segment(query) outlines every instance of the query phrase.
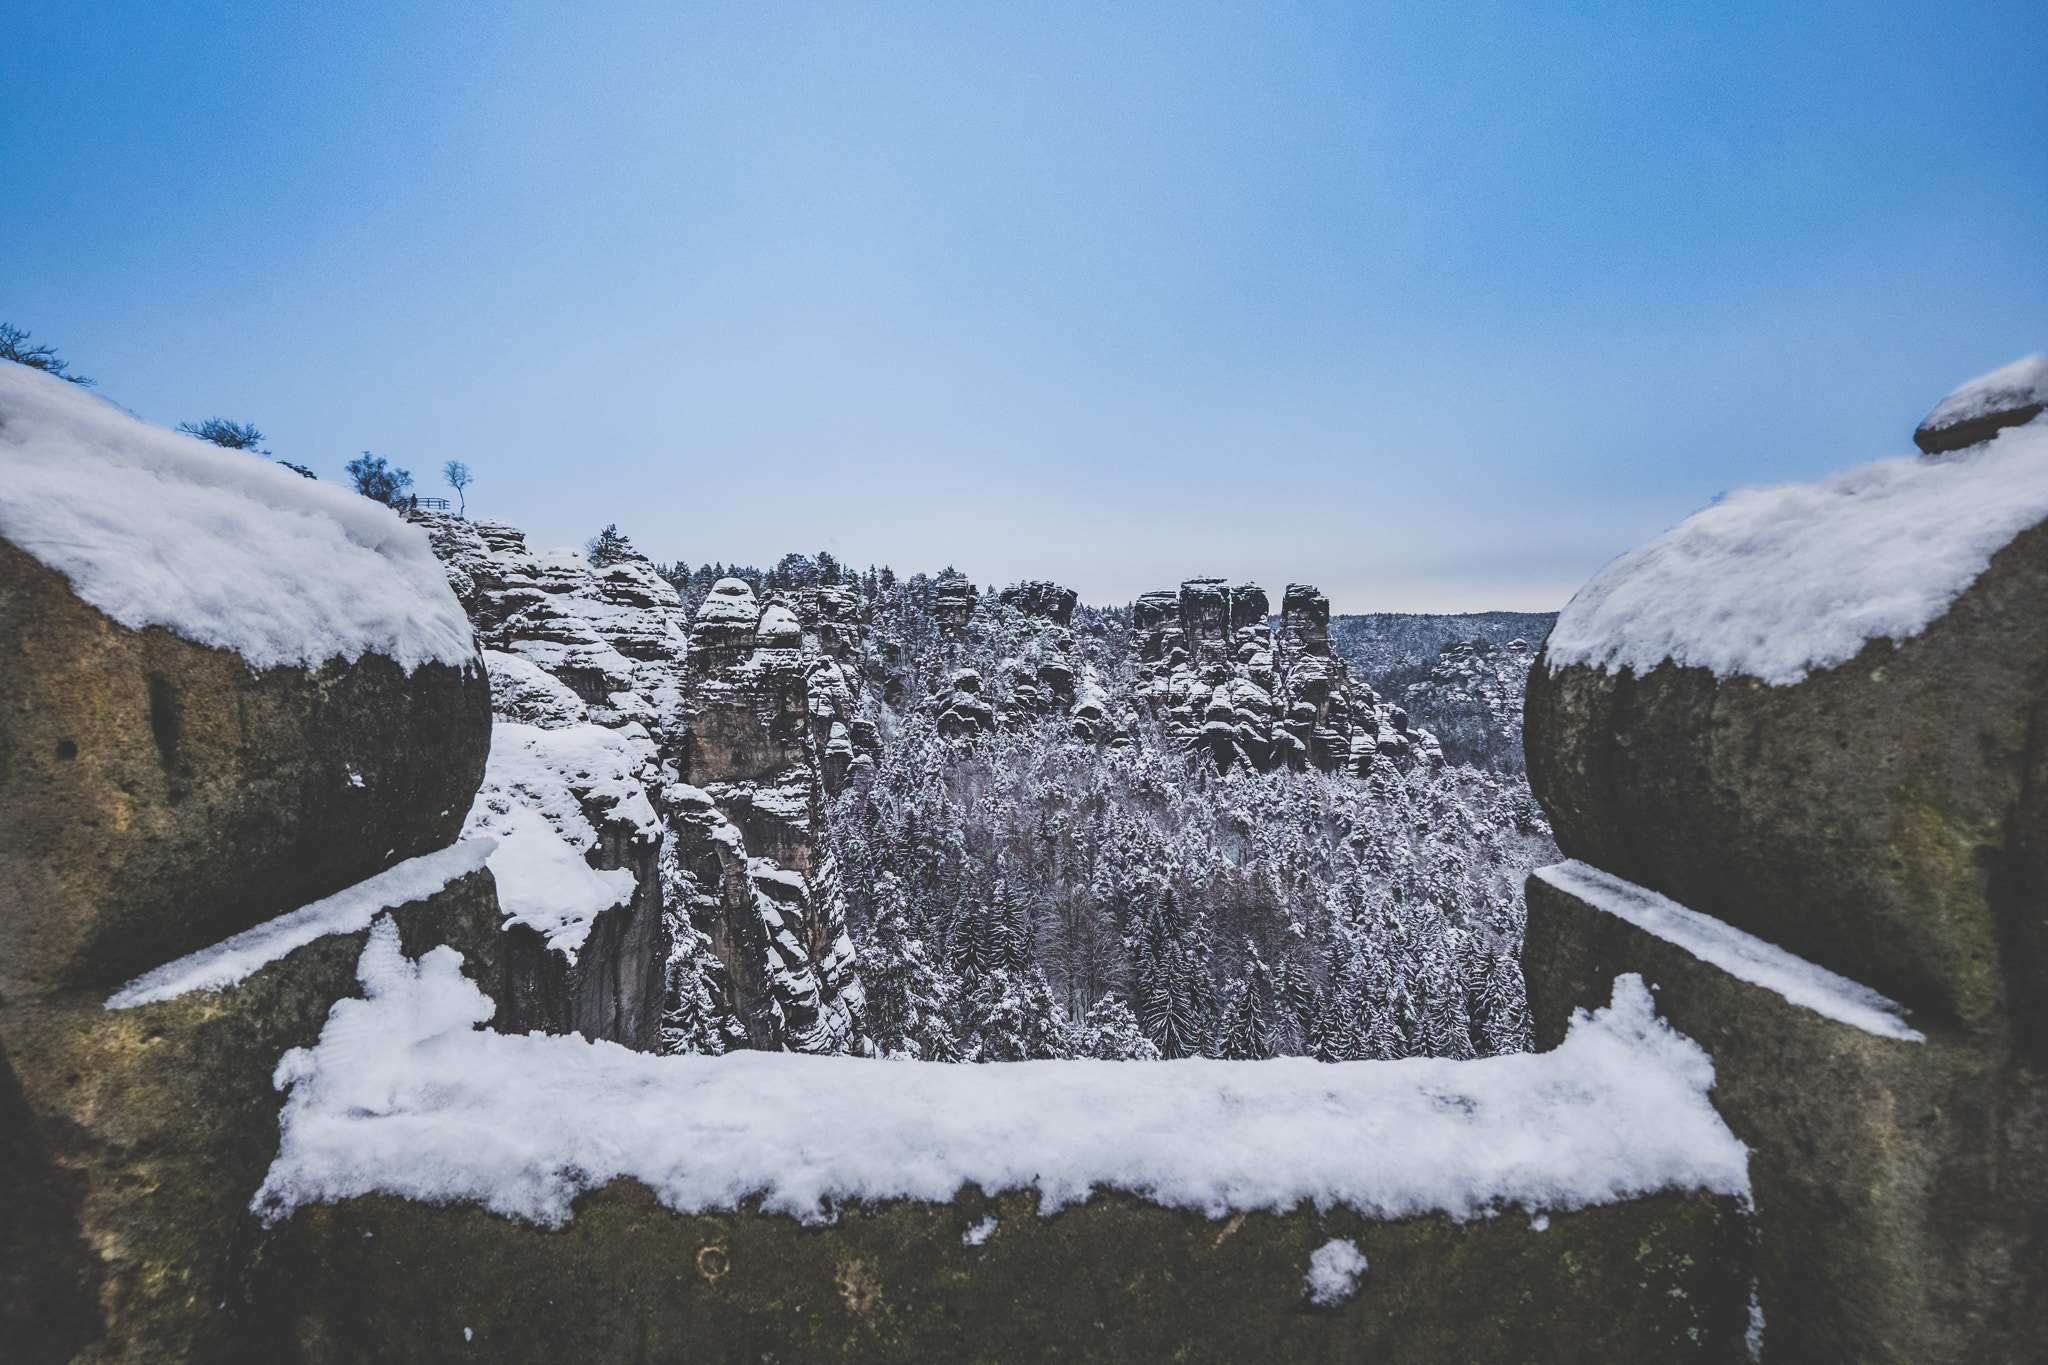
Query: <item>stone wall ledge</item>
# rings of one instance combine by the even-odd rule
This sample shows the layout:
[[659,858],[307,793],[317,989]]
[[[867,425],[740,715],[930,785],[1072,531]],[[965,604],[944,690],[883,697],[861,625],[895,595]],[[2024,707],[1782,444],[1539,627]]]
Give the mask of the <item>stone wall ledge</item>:
[[1537,1047],[1557,1047],[1575,1009],[1597,1006],[1617,973],[1639,972],[1656,994],[1659,1015],[1713,1056],[1717,1082],[1709,1097],[1732,1131],[1750,1147],[1764,1362],[2031,1360],[2031,1344],[2048,1339],[2048,1301],[2027,1291],[2042,1271],[2041,1230],[2028,1225],[2027,1209],[2041,1207],[2042,1171],[2048,1167],[2043,1079],[2016,1061],[2002,1032],[1924,1020],[1894,1036],[1810,1009],[1612,911],[1594,888],[1539,871],[1527,883],[1529,913],[1524,962]]
[[[844,1204],[826,1227],[752,1210],[678,1215],[637,1182],[623,1179],[582,1197],[566,1226],[552,1231],[468,1205],[428,1205],[379,1194],[301,1208],[270,1234],[257,1267],[267,1359],[282,1361],[719,1362],[1211,1361],[1540,1362],[1731,1362],[1744,1360],[1750,1284],[1747,1223],[1732,1196],[1676,1192],[1537,1218],[1519,1207],[1460,1224],[1440,1215],[1377,1221],[1344,1207],[1212,1218],[1110,1191],[1042,1218],[1035,1193],[963,1190],[951,1201]],[[1313,1251],[1334,1237],[1352,1240],[1370,1264],[1349,1301],[1326,1307],[1310,1303],[1304,1280]]]

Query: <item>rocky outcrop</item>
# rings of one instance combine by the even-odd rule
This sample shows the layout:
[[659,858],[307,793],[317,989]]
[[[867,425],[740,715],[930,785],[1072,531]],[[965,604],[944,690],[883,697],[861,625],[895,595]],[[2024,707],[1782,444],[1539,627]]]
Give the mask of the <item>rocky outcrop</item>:
[[[2041,725],[2048,670],[2048,436],[2031,426],[1935,464],[1883,463],[1813,488],[1751,490],[1617,561],[1572,601],[1528,678],[1526,733],[1530,780],[1571,863],[1531,878],[1525,967],[1539,1044],[1559,1039],[1570,1014],[1620,971],[1640,971],[1659,992],[1659,1011],[1715,1054],[1717,1108],[1752,1151],[1766,1360],[1966,1361],[2039,1358],[2048,1332],[2048,852],[2048,738]],[[1943,428],[1957,442],[1998,407],[1987,402]]]
[[578,550],[531,554],[520,531],[501,522],[469,522],[437,512],[416,512],[486,648],[501,729],[469,825],[505,842],[498,858],[511,967],[511,1019],[516,1028],[579,1033],[648,1051],[660,1046],[664,972],[673,938],[661,869],[666,792],[679,782],[686,728],[682,660],[688,644],[679,597],[648,561],[633,554],[596,567]]
[[2002,429],[2029,423],[2048,409],[2048,353],[2024,358],[1963,385],[1942,400],[1914,433],[1914,441],[1925,454],[1934,455],[1964,449],[1991,439]]
[[63,575],[0,541],[0,822],[7,854],[0,861],[0,932],[10,947],[0,962],[0,1001],[22,1001],[47,990],[104,988],[453,840],[483,768],[489,733],[488,685],[481,668],[425,662],[410,673],[380,655],[254,670],[233,650],[196,644],[160,627],[130,630],[78,598]]
[[1078,594],[1073,590],[1049,581],[1028,581],[1014,584],[998,593],[997,600],[1024,615],[1040,618],[1060,627],[1070,627],[1073,612],[1077,604]]
[[[54,383],[44,414],[21,406],[10,374],[0,375],[1,501],[11,524],[46,525],[64,506],[20,507],[39,460],[54,449],[100,539],[68,544],[109,563],[156,536],[173,552],[229,560],[260,535],[275,552],[266,580],[181,599],[187,580],[152,556],[121,601],[103,607],[72,577],[24,543],[0,538],[0,1344],[9,1360],[240,1360],[250,1202],[276,1149],[279,1099],[270,1079],[287,1047],[313,1043],[335,1000],[351,992],[363,933],[330,935],[246,972],[238,982],[117,1009],[109,1000],[126,981],[454,842],[487,756],[490,689],[464,629],[429,658],[402,658],[403,619],[460,618],[414,536],[384,511],[326,492],[270,483],[263,462],[185,442]],[[485,991],[502,992],[491,876],[476,870],[394,911],[415,949],[460,941]],[[354,568],[359,593],[391,615],[358,617],[387,641],[333,629],[332,581]],[[123,509],[122,493],[158,474],[203,498]],[[264,657],[277,638],[295,631],[311,648],[295,663]],[[267,603],[296,598],[313,620],[275,620]],[[124,625],[114,610],[169,624]],[[401,575],[415,550],[424,576]]]
[[[860,1050],[862,999],[837,871],[824,822],[825,772],[833,738],[852,739],[834,709],[851,712],[851,691],[826,693],[813,708],[813,679],[846,685],[839,661],[821,648],[807,650],[805,629],[790,607],[774,597],[762,603],[745,582],[728,578],[716,584],[698,611],[686,673],[689,732],[682,781],[670,794],[674,807],[673,894],[715,962],[707,987],[727,1045],[829,1052]],[[826,720],[841,730],[819,746],[815,727]],[[672,996],[670,1009],[682,1012],[689,1002]]]
[[1178,593],[1147,593],[1133,606],[1139,658],[1147,673],[1140,692],[1174,743],[1210,754],[1221,771],[1241,763],[1262,772],[1285,766],[1366,775],[1382,764],[1402,770],[1416,762],[1441,763],[1441,751],[1427,731],[1411,730],[1402,708],[1385,705],[1367,685],[1354,683],[1328,642],[1328,600],[1312,586],[1290,584],[1284,596],[1278,636],[1269,625],[1267,594],[1253,584],[1228,587],[1221,578],[1190,579]]
[[805,665],[806,708],[811,718],[811,736],[827,795],[836,795],[858,774],[872,769],[878,745],[874,724],[862,712],[858,687],[858,659],[866,627],[859,595],[849,587],[834,585],[798,589],[790,595],[790,606],[801,628]]
[[964,641],[967,637],[968,624],[979,598],[972,582],[955,570],[949,568],[932,580],[931,597],[935,616],[944,637],[956,641]]

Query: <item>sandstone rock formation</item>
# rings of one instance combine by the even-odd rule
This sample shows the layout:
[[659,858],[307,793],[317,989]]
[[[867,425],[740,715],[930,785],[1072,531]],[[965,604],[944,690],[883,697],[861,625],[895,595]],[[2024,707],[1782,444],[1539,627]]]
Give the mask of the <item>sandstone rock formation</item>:
[[[556,740],[523,740],[506,728],[506,776],[486,783],[471,821],[482,834],[513,824],[550,847],[547,860],[559,867],[565,848],[597,874],[630,872],[612,907],[590,916],[520,916],[520,888],[506,877],[513,999],[522,1026],[583,1033],[647,1049],[799,1048],[830,1052],[860,1047],[860,992],[821,801],[873,762],[874,738],[850,674],[863,627],[858,596],[842,586],[812,587],[762,602],[737,578],[718,581],[689,622],[671,585],[637,554],[595,568],[576,550],[532,556],[516,528],[422,513],[454,586],[474,614],[498,690],[500,719],[571,732]],[[516,772],[520,755],[543,771]]]
[[[2048,433],[2037,421],[1937,464],[1876,466],[1814,488],[1763,490],[1731,499],[1609,567],[1568,606],[1528,681],[1526,738],[1531,781],[1565,854],[1637,888],[1618,901],[1532,878],[1526,966],[1539,1041],[1557,1039],[1568,1012],[1619,970],[1640,971],[1660,990],[1660,1011],[1715,1052],[1720,1112],[1753,1150],[1766,1359],[1923,1361],[2031,1359],[2048,1336],[2048,951],[2048,745],[2039,720],[2048,685]],[[1854,1026],[1785,995],[1787,977],[1854,999],[1890,998],[1910,1013],[1910,1037]],[[1701,938],[1690,948],[1621,911],[1654,892],[1709,920],[1660,911]],[[1959,408],[1943,439],[1961,443],[1992,405]],[[1738,944],[1717,958],[1697,943]]]
[[1418,761],[1441,764],[1441,751],[1427,731],[1410,730],[1404,710],[1383,704],[1369,686],[1352,683],[1346,665],[1333,655],[1328,637],[1328,600],[1314,587],[1290,584],[1283,598],[1280,630],[1276,638],[1268,622],[1269,599],[1253,584],[1228,587],[1222,579],[1190,579],[1178,593],[1147,593],[1133,606],[1140,658],[1149,673],[1142,694],[1174,743],[1208,752],[1222,771],[1240,763],[1262,772],[1283,766],[1367,775],[1380,763],[1402,770]]
[[[597,568],[575,549],[534,556],[517,529],[501,522],[470,522],[435,512],[415,512],[486,647],[500,729],[493,748],[493,765],[469,819],[473,832],[504,840],[496,862],[507,912],[510,1019],[517,1028],[580,1033],[650,1051],[660,1046],[665,970],[673,939],[661,868],[666,792],[679,781],[686,724],[682,668],[687,626],[674,588],[643,558],[631,555]],[[601,874],[627,873],[607,884]]]
[[1073,590],[1048,581],[1028,581],[1012,585],[997,594],[998,600],[1023,614],[1043,619],[1063,628],[1070,626],[1073,612],[1078,601],[1078,594]]
[[[791,608],[775,598],[760,602],[745,582],[727,578],[716,584],[698,611],[686,670],[689,725],[682,784],[670,794],[676,806],[672,894],[719,964],[709,985],[725,1036],[731,1045],[836,1052],[861,1049],[862,994],[823,812],[826,766],[850,751],[851,696],[837,659],[822,650],[807,650],[804,628]],[[816,743],[816,723],[828,725],[826,745]]]
[[[120,1010],[107,1003],[124,981],[453,842],[484,766],[490,730],[488,681],[421,538],[383,509],[242,455],[162,432],[47,376],[0,363],[0,842],[0,1351],[10,1358],[205,1361],[235,1358],[240,1294],[231,1253],[276,1143],[278,1099],[268,1080],[285,1048],[313,1041],[332,1001],[353,989],[354,935],[331,936],[253,971],[237,984]],[[462,940],[480,985],[498,991],[492,878],[478,871],[399,912],[414,945]],[[224,564],[232,570],[195,597],[186,587]],[[272,614],[286,600],[300,604],[298,620]]]

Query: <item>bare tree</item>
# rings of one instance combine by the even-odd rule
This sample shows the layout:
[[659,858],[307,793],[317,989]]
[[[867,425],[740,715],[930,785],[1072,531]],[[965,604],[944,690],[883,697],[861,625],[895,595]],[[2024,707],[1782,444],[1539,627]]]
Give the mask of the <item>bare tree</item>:
[[466,517],[466,488],[472,481],[471,473],[462,461],[450,460],[444,465],[443,472],[445,481],[458,493],[459,505],[459,515]]
[[400,468],[387,466],[386,461],[365,451],[360,459],[348,462],[346,469],[355,484],[357,491],[366,497],[396,507],[405,501],[406,490],[412,486],[413,478],[409,472]]
[[54,376],[82,386],[92,386],[96,381],[86,377],[67,373],[68,363],[57,356],[54,348],[48,345],[27,345],[31,333],[0,321],[0,358],[36,368]]
[[[264,438],[262,433],[251,424],[239,424],[214,416],[198,424],[181,423],[176,430],[230,449],[255,449]],[[271,452],[258,450],[259,454],[267,455]]]

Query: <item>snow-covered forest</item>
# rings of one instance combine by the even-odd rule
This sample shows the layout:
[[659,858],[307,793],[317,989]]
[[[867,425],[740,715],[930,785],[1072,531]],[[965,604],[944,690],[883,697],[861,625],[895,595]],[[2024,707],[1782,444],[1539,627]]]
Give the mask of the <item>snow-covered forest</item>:
[[[1516,760],[1486,766],[1444,761],[1432,737],[1354,676],[1350,709],[1385,739],[1326,772],[1315,762],[1221,762],[1174,721],[1169,662],[1147,660],[1133,608],[1081,607],[1046,584],[978,595],[960,574],[850,573],[827,557],[788,556],[773,568],[661,566],[692,612],[719,578],[740,577],[765,598],[833,587],[858,599],[858,629],[848,665],[874,738],[826,806],[865,998],[866,1032],[879,1053],[934,1059],[1309,1055],[1329,1060],[1424,1055],[1470,1058],[1527,1046],[1519,963],[1522,876],[1556,854],[1519,771],[1519,685],[1532,642],[1448,641],[1408,690],[1449,704],[1460,686]],[[1276,688],[1265,659],[1290,648],[1261,607],[1245,638],[1235,696]]]

